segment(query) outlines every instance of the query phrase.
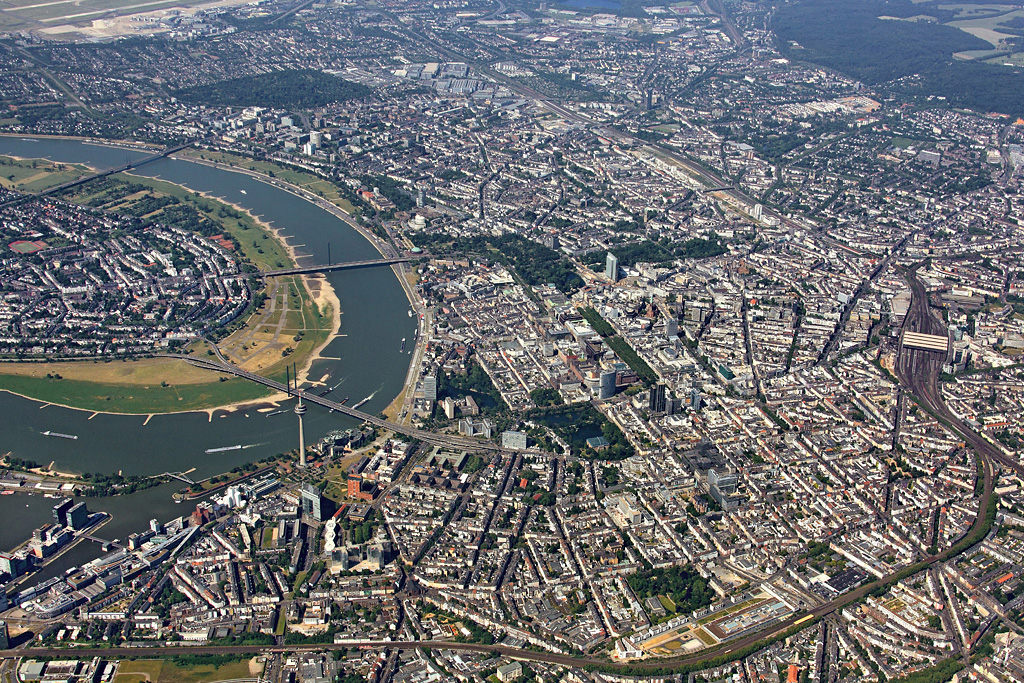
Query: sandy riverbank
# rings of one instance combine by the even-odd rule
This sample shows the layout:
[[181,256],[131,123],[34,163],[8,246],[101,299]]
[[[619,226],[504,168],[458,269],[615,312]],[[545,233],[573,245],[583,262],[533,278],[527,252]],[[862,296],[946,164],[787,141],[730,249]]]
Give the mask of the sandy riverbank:
[[[314,302],[322,311],[329,312],[331,319],[331,330],[323,342],[313,349],[302,366],[297,368],[297,379],[301,384],[309,381],[308,374],[314,362],[321,359],[324,349],[340,334],[341,314],[341,303],[333,287],[326,278],[318,277],[308,274],[300,274],[301,281]],[[295,248],[282,234],[282,230],[266,222],[238,204],[206,192],[199,192],[199,196],[222,203],[247,216],[260,227],[270,233],[283,246],[291,262],[288,266],[297,266],[299,257]],[[272,397],[275,403],[287,398],[287,394],[279,393]],[[236,406],[224,406],[209,410],[235,410]],[[182,185],[177,185],[192,192],[196,192]],[[250,402],[237,407],[247,407]],[[135,176],[142,178],[146,176]]]

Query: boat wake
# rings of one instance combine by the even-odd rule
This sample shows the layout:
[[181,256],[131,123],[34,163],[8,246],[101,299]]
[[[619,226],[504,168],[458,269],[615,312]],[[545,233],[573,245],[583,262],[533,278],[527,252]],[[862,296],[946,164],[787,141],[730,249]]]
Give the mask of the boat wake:
[[374,398],[379,391],[383,388],[383,383],[380,387],[368,396],[360,401],[352,408],[357,409]]
[[243,450],[262,445],[260,442],[256,444],[242,445],[241,444],[230,446],[206,449],[204,453],[210,454],[233,451],[239,450]]

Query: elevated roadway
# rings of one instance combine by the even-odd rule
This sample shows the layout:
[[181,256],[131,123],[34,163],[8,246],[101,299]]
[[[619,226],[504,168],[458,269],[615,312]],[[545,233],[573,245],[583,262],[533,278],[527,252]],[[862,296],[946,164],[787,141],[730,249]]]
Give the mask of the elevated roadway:
[[462,450],[496,452],[506,450],[496,444],[486,441],[420,430],[409,426],[398,424],[303,390],[290,390],[284,383],[244,370],[226,362],[214,345],[219,358],[217,361],[187,356],[173,356],[182,359],[195,367],[228,374],[252,381],[277,391],[299,396],[306,402],[316,404],[329,409],[412,438],[437,445]]
[[300,274],[323,273],[342,270],[405,263],[415,260],[411,257],[391,257],[384,258],[345,262],[334,264],[325,264],[309,266],[298,266],[290,268],[266,271],[261,271],[262,277],[270,277]]
[[129,170],[169,156],[190,146],[191,142],[170,147],[138,160],[126,163],[117,167],[100,171],[95,173],[45,190],[35,195],[37,197],[50,195],[105,177]]
[[53,195],[98,179],[129,170],[169,156],[192,145],[191,142],[170,147],[135,161],[125,163],[117,167],[96,172],[33,194],[22,194],[6,202],[0,203],[0,206],[18,203],[29,199]]

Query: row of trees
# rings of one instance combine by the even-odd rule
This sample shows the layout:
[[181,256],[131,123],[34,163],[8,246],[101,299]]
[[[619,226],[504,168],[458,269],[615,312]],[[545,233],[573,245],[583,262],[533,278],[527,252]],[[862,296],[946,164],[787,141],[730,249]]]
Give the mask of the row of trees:
[[[669,264],[676,259],[701,259],[714,257],[728,252],[728,248],[716,235],[706,238],[696,237],[680,242],[673,242],[666,237],[654,241],[646,239],[629,244],[616,245],[611,251],[616,257],[620,266],[627,267],[640,263]],[[598,266],[604,263],[608,252],[596,251],[586,255],[583,261],[589,265]]]

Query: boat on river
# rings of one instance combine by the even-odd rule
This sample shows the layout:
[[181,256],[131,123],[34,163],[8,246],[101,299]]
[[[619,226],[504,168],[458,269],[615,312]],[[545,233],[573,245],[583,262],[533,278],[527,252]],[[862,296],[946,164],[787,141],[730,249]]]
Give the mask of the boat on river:
[[204,453],[209,454],[232,451],[240,450],[244,447],[239,443],[238,445],[207,449]]
[[78,435],[73,435],[55,432],[48,430],[41,433],[45,436],[60,438],[71,440],[78,440]]

